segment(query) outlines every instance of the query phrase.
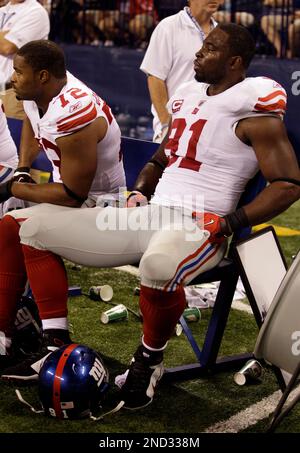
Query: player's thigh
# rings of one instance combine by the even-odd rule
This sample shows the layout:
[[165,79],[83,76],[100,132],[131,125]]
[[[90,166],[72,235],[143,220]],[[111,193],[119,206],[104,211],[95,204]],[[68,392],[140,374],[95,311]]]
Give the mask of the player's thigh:
[[27,219],[36,215],[51,215],[59,212],[72,210],[73,208],[45,203],[40,203],[42,204],[34,204],[33,206],[27,207],[23,209],[16,209],[8,212],[6,215],[9,215],[13,217],[17,220],[21,220],[24,221]]
[[131,210],[124,208],[97,208],[73,209],[67,212],[57,213],[50,216],[46,215],[34,216],[24,222],[20,230],[21,243],[40,249],[49,250],[69,260],[89,266],[107,267],[138,263],[149,241],[152,234],[148,229],[141,229],[131,228],[128,212],[138,210],[141,216],[148,208],[135,208]]
[[190,219],[181,227],[178,223],[174,229],[174,223],[168,227],[166,224],[163,229],[155,233],[150,240],[147,248],[140,263],[140,273],[143,284],[153,287],[175,289],[178,284],[186,284],[199,274],[212,268],[217,265],[224,255],[226,250],[226,245],[225,241],[222,245],[216,244],[212,244],[208,241],[209,233],[201,231],[197,225]]

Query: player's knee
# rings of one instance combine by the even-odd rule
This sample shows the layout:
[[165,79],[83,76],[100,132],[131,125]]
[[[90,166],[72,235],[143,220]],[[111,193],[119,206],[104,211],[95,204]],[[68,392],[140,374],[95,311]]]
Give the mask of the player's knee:
[[36,237],[39,230],[40,222],[38,218],[36,217],[32,217],[28,219],[21,225],[20,232],[21,243],[26,244],[28,244],[34,247],[35,245]]
[[148,282],[155,282],[159,281],[162,282],[166,282],[170,280],[174,274],[174,268],[175,264],[170,256],[162,252],[151,252],[145,254],[141,260],[139,268],[142,281],[145,280]]
[[11,216],[10,215],[6,215],[1,219],[0,226],[0,233],[1,237],[7,241],[14,241],[16,238],[19,239],[19,225],[15,219]]

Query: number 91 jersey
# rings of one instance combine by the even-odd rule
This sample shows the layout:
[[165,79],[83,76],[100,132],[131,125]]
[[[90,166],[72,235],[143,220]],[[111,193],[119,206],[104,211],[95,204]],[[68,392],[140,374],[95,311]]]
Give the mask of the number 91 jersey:
[[105,137],[97,144],[97,168],[90,192],[89,196],[96,199],[97,195],[110,192],[117,192],[120,186],[125,186],[125,177],[123,165],[120,152],[120,145],[121,135],[119,127],[109,107],[105,102],[83,83],[67,71],[67,82],[57,96],[52,99],[45,114],[41,118],[35,101],[24,101],[24,109],[31,123],[35,136],[46,153],[53,166],[53,178],[54,182],[61,182],[60,170],[61,158],[61,153],[59,147],[57,146],[56,139],[75,133],[92,122],[99,117],[103,117],[107,122],[108,128]]
[[172,123],[169,135],[169,140],[165,146],[165,152],[170,161],[157,186],[152,202],[169,206],[179,205],[192,210],[212,212],[221,215],[225,215],[234,210],[247,183],[258,171],[258,162],[253,148],[243,143],[236,135],[235,130],[239,120],[244,118],[268,115],[283,117],[286,105],[286,94],[284,89],[276,82],[267,77],[248,78],[219,94],[212,96],[208,96],[207,92],[209,85],[195,80],[182,84],[168,102],[168,109],[172,116]]

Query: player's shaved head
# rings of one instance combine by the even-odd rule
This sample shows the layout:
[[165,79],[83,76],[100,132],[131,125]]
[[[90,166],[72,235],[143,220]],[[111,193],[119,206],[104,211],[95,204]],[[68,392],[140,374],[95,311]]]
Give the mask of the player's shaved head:
[[23,57],[28,65],[32,67],[33,71],[37,71],[46,70],[55,77],[59,79],[64,78],[66,74],[65,58],[62,49],[55,43],[51,41],[47,40],[37,40],[29,42],[23,46],[17,51],[17,55]]
[[228,24],[222,24],[218,25],[218,28],[225,32],[228,36],[228,42],[229,52],[231,56],[241,56],[245,70],[249,65],[255,53],[255,42],[250,32],[245,27],[232,23]]

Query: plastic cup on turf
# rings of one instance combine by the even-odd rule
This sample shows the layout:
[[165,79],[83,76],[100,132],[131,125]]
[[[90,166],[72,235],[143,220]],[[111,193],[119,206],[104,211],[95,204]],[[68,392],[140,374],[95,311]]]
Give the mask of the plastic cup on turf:
[[183,315],[184,319],[188,322],[192,322],[199,321],[201,318],[201,313],[198,307],[191,307],[184,310]]
[[101,314],[101,322],[105,324],[106,324],[113,321],[127,320],[128,318],[128,311],[125,305],[121,304],[119,304]]
[[247,383],[256,381],[261,377],[262,373],[262,367],[260,363],[258,361],[254,360],[249,360],[240,371],[234,374],[234,379],[235,383],[241,386],[246,384]]
[[89,296],[94,300],[101,300],[105,302],[107,302],[111,300],[113,296],[113,290],[111,286],[109,285],[103,285],[101,286],[92,286],[89,290]]

